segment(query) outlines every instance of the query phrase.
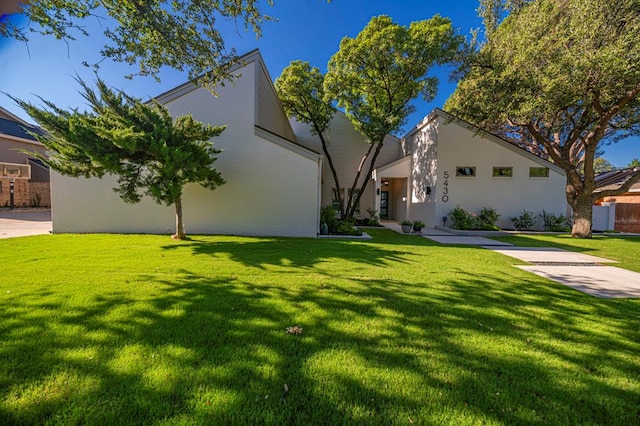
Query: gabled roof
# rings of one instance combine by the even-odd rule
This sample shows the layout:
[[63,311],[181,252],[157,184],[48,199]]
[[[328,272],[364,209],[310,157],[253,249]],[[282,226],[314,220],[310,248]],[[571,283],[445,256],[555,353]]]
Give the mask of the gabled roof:
[[449,113],[441,109],[436,108],[408,133],[402,139],[406,139],[433,121],[437,118],[441,118],[465,128],[495,143],[516,153],[526,157],[531,160],[551,169],[563,175],[565,174],[564,170],[555,164],[531,153],[525,149],[516,145],[501,137],[492,133],[488,132]]
[[0,118],[0,136],[2,134],[30,141],[36,141],[36,138],[32,136],[29,132],[37,133],[42,134],[42,131],[38,128],[25,123],[21,120],[17,121],[4,118]]
[[[613,189],[617,189],[627,181],[632,175],[638,171],[638,167],[630,169],[616,170],[602,173],[596,176],[595,179],[597,186],[597,191],[600,191]],[[640,181],[631,187],[632,192],[640,191]]]

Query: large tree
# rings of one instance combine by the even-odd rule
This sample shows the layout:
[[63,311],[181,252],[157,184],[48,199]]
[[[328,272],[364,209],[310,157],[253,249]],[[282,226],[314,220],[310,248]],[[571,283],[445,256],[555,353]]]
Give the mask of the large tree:
[[411,23],[409,27],[394,23],[390,17],[382,15],[373,18],[355,38],[346,37],[342,39],[339,51],[330,58],[324,84],[326,101],[337,101],[338,107],[342,108],[357,130],[363,134],[368,145],[365,155],[359,165],[347,199],[345,216],[349,218],[354,216],[361,197],[369,182],[378,156],[382,148],[385,137],[400,130],[409,115],[415,108],[409,103],[420,95],[426,100],[432,100],[437,92],[438,79],[427,75],[431,67],[452,60],[462,40],[454,32],[450,20],[437,15],[430,19]]
[[313,67],[306,61],[296,60],[283,70],[282,74],[275,80],[275,86],[287,115],[294,118],[298,121],[309,125],[311,134],[318,136],[321,142],[323,152],[333,176],[341,218],[345,218],[345,207],[343,201],[339,177],[332,158],[329,148],[328,128],[335,111],[330,102],[325,101],[324,84],[324,76],[317,67]]
[[193,182],[212,190],[226,182],[213,166],[220,151],[214,148],[211,139],[223,131],[225,127],[216,127],[197,122],[189,115],[172,118],[166,108],[156,102],[144,103],[119,91],[112,90],[101,80],[97,80],[97,91],[78,78],[83,90],[82,95],[89,102],[90,111],[64,110],[50,102],[42,100],[47,107],[43,108],[21,100],[14,99],[46,132],[34,136],[49,149],[49,156],[36,155],[53,169],[65,175],[77,177],[101,177],[107,174],[118,175],[118,187],[113,189],[128,203],[138,203],[145,194],[157,202],[175,206],[176,232],[173,237],[177,239],[185,239],[182,215],[182,194],[184,185]]
[[[613,142],[638,132],[640,124],[640,2],[636,0],[537,0],[518,2],[509,15],[486,34],[486,41],[473,56],[467,74],[445,105],[447,110],[489,131],[496,132],[525,148],[548,159],[562,168],[566,174],[566,198],[573,211],[573,237],[591,237],[592,205],[596,199],[625,192],[640,179],[640,170],[617,190],[596,191],[594,161],[603,143]],[[487,6],[492,0],[485,0],[485,11],[497,10]],[[498,4],[504,4],[504,0],[493,0]]]
[[[152,76],[157,79],[161,67],[166,66],[182,71],[187,71],[190,79],[196,79],[200,83],[211,88],[223,81],[233,79],[230,69],[236,57],[235,49],[226,47],[219,28],[219,21],[232,19],[242,22],[245,30],[252,29],[259,37],[262,23],[271,18],[261,12],[261,4],[273,5],[273,0],[115,0],[8,0],[0,10],[0,37],[8,37],[27,42],[31,31],[65,40],[73,40],[80,35],[90,35],[88,28],[102,28],[109,41],[100,52],[103,57],[119,62],[138,65],[138,71],[130,75]],[[2,13],[21,13],[27,18],[28,26],[24,27],[11,20],[2,19]]]

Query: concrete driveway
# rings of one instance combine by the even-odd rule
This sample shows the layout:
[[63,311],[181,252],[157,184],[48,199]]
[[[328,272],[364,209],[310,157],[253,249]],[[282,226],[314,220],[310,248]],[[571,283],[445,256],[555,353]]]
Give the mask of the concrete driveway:
[[51,233],[52,228],[51,215],[51,211],[38,209],[36,210],[24,210],[20,209],[14,210],[0,209],[0,238],[7,238],[47,234]]

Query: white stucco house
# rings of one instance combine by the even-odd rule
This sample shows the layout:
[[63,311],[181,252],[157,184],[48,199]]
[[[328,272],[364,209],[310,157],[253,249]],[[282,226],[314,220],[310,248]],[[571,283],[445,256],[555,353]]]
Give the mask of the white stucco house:
[[512,227],[509,217],[518,217],[523,209],[538,214],[544,210],[556,214],[567,214],[567,205],[565,194],[565,174],[561,168],[526,151],[494,135],[479,131],[476,127],[457,119],[437,108],[402,139],[404,156],[392,162],[378,167],[374,174],[376,197],[375,208],[385,214],[388,219],[403,220],[421,220],[429,227],[444,225],[443,218],[457,205],[469,211],[478,213],[483,207],[489,207],[497,210],[501,217],[497,225],[504,228]]
[[[225,131],[214,139],[215,147],[223,149],[215,165],[227,182],[213,192],[193,184],[185,188],[183,203],[185,230],[191,234],[226,234],[268,236],[317,236],[320,207],[336,203],[333,177],[323,158],[319,137],[311,135],[308,126],[287,118],[260,53],[256,50],[243,56],[233,72],[241,74],[235,83],[218,88],[218,97],[188,82],[155,98],[174,115],[192,114],[196,120],[215,125],[227,125]],[[368,207],[377,210],[385,220],[421,220],[429,226],[442,225],[441,218],[457,205],[472,211],[486,206],[497,209],[503,219],[499,225],[510,227],[509,217],[519,215],[523,209],[536,212],[567,213],[564,192],[564,175],[561,169],[493,135],[479,134],[475,128],[437,109],[401,139],[390,135],[385,140],[373,177],[361,199],[359,216],[366,217]],[[70,178],[52,172],[52,210],[53,232],[173,233],[174,208],[158,205],[148,198],[135,205],[125,204],[112,189],[116,183],[115,176],[99,179]],[[331,123],[328,137],[333,160],[339,174],[341,190],[346,196],[367,147],[365,140],[355,129],[343,113],[337,111]]]

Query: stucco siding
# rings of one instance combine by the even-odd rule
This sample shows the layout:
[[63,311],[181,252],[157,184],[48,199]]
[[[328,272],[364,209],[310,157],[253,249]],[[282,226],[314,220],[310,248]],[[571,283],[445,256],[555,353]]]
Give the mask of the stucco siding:
[[[549,178],[529,178],[530,167],[545,167],[546,163],[523,154],[518,148],[509,147],[483,136],[477,135],[471,130],[454,122],[447,124],[443,118],[439,118],[434,122],[437,148],[437,174],[432,194],[436,204],[435,217],[430,220],[430,224],[441,224],[440,219],[458,205],[469,211],[478,212],[484,207],[495,208],[501,216],[498,226],[506,228],[512,228],[510,217],[518,216],[524,209],[539,214],[544,210],[556,214],[566,214],[566,201],[564,192],[565,176],[553,167],[549,167]],[[457,167],[475,167],[476,177],[455,176]],[[493,177],[493,167],[512,168],[512,177]],[[449,176],[446,180],[445,173]]]
[[[223,150],[215,165],[227,183],[212,192],[193,183],[185,187],[183,201],[184,222],[187,233],[257,235],[316,236],[318,228],[318,166],[319,156],[304,156],[286,148],[286,140],[279,145],[255,135],[255,63],[251,63],[241,70],[242,77],[233,84],[218,88],[218,98],[213,97],[207,90],[199,88],[167,100],[165,105],[172,115],[192,114],[196,120],[216,125],[227,125],[225,131],[214,139],[215,146]],[[141,204],[127,205],[111,190],[116,185],[113,177],[102,179],[72,179],[56,176],[53,186],[53,232],[136,232],[163,233],[174,232],[174,207],[159,206],[146,197]]]
[[[337,111],[330,124],[330,129],[327,134],[328,144],[328,149],[331,155],[342,187],[346,197],[356,175],[358,166],[368,148],[364,138],[360,133],[356,131],[352,124],[343,113]],[[310,127],[305,124],[292,120],[292,126],[296,135],[298,143],[322,154],[322,147],[319,137],[310,133]],[[387,136],[382,149],[376,161],[377,165],[387,164],[401,157],[402,152],[399,140],[391,136]],[[331,205],[333,190],[335,184],[332,172],[326,159],[323,166],[321,206]],[[375,186],[373,181],[371,180],[362,196],[360,206],[360,212],[356,217],[368,217],[367,208],[375,208]],[[363,169],[360,184],[369,167],[370,161],[368,161]]]
[[278,97],[267,70],[263,67],[261,63],[255,63],[256,68],[255,72],[256,76],[256,92],[257,96],[256,109],[256,125],[284,138],[290,141],[295,141],[295,136],[281,103]]

